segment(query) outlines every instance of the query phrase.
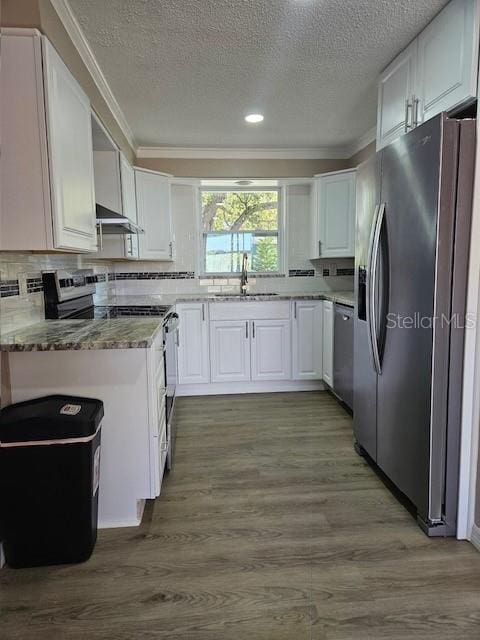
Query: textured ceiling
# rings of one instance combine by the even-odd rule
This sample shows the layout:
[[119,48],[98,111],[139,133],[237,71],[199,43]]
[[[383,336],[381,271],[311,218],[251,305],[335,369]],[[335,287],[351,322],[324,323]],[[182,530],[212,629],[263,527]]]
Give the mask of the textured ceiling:
[[[316,147],[322,145],[343,145],[352,142],[375,125],[376,103],[376,77],[392,58],[413,39],[445,4],[445,0],[104,0],[69,0],[72,9],[123,111],[139,145],[172,146]],[[248,125],[242,120],[245,114],[259,111],[266,115],[262,125]]]

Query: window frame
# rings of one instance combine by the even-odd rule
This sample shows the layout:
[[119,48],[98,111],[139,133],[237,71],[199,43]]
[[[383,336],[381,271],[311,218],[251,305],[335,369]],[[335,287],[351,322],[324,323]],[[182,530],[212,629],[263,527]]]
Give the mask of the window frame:
[[202,209],[202,193],[215,191],[222,192],[252,192],[257,191],[261,192],[276,191],[278,195],[278,204],[277,208],[278,218],[277,246],[278,250],[278,270],[265,272],[248,271],[252,278],[258,277],[276,277],[285,275],[286,261],[285,250],[286,223],[285,207],[286,199],[284,186],[255,186],[251,187],[229,186],[203,186],[201,185],[197,187],[196,201],[197,205],[197,250],[198,258],[197,262],[198,268],[197,270],[200,278],[240,278],[240,272],[206,272],[206,235],[203,230]]

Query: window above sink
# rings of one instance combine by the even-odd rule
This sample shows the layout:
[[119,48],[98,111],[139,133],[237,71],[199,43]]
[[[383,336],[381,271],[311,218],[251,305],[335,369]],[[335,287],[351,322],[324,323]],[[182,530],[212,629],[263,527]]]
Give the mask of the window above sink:
[[[282,272],[284,259],[283,252],[283,231],[282,188],[273,185],[271,180],[262,187],[258,181],[238,180],[237,186],[215,185],[202,185],[199,191],[200,203],[200,269],[203,275],[240,275],[242,268],[242,257],[245,252],[248,257],[247,272],[254,275],[261,274],[276,275]],[[245,184],[252,182],[254,186]]]

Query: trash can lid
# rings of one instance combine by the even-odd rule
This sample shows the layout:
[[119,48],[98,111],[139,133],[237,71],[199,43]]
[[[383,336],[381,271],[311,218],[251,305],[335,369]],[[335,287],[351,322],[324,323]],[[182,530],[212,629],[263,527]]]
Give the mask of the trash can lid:
[[10,405],[0,410],[0,442],[17,442],[44,441],[61,439],[82,438],[90,436],[96,432],[104,414],[103,402],[96,399],[63,395],[52,395]]

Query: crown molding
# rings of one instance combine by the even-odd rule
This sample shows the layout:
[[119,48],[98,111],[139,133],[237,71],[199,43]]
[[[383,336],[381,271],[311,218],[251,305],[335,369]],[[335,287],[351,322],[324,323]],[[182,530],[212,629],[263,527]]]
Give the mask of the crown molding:
[[232,159],[239,160],[243,159],[250,160],[294,160],[349,159],[359,151],[375,140],[376,136],[376,128],[374,127],[351,144],[340,146],[327,146],[312,148],[250,148],[234,147],[228,148],[216,147],[138,146],[136,154],[137,158],[188,159]]
[[136,143],[134,135],[107,81],[85,36],[67,0],[51,0],[51,3],[84,63],[91,75],[96,86],[109,108],[119,127],[134,151],[136,150]]
[[360,137],[349,146],[349,157],[351,157],[360,151],[371,143],[376,140],[376,126],[375,126]]
[[137,150],[137,158],[200,159],[246,159],[250,160],[277,159],[283,160],[294,159],[345,159],[350,157],[348,147],[291,148],[242,148],[196,147],[155,147],[139,146]]

